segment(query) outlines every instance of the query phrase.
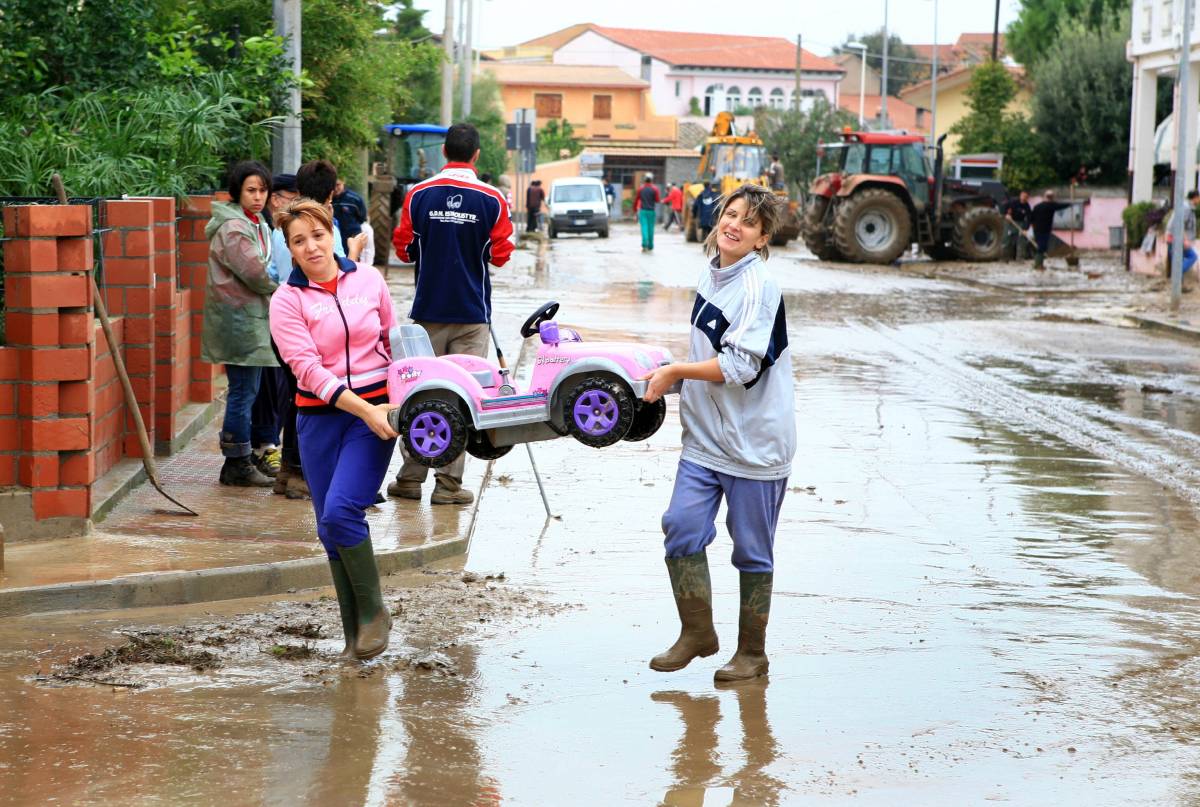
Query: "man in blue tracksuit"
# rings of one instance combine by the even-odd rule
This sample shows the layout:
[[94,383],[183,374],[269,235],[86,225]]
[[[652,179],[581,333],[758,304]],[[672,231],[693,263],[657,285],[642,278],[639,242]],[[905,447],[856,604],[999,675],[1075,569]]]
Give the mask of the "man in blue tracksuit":
[[[487,356],[491,312],[489,263],[498,267],[507,263],[513,250],[513,227],[504,193],[478,179],[474,166],[480,152],[479,132],[470,124],[456,124],[448,129],[443,151],[449,161],[441,172],[415,185],[405,199],[399,223],[392,237],[399,260],[415,264],[415,293],[411,313],[412,320],[426,329],[436,355],[459,354]],[[475,497],[462,488],[463,456],[437,471],[435,488],[431,498],[432,504],[469,504]],[[402,469],[387,491],[392,496],[419,500],[429,469],[406,456]]]

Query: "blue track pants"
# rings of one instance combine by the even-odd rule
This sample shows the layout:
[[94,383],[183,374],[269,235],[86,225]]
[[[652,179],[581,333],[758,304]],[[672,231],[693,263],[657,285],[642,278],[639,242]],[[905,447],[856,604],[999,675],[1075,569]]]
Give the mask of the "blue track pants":
[[297,433],[301,457],[318,524],[318,535],[330,559],[339,559],[338,547],[353,547],[370,537],[364,509],[374,504],[394,450],[395,440],[381,440],[356,416],[340,411],[332,414],[306,415],[302,413],[297,416]]
[[643,209],[639,210],[638,216],[641,232],[642,248],[652,250],[654,247],[654,232],[656,220],[656,213],[654,209]]
[[758,573],[773,572],[773,548],[775,532],[787,484],[787,479],[768,481],[752,480],[713,471],[686,460],[680,460],[670,505],[662,518],[666,556],[672,558],[688,556],[704,550],[716,537],[715,521],[722,498],[728,499],[728,510],[726,524],[733,541],[732,563],[739,571]]

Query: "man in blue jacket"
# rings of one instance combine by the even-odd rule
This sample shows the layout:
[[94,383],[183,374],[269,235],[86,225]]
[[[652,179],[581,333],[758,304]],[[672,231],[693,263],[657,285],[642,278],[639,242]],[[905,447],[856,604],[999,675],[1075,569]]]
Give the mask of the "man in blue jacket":
[[[510,238],[513,228],[504,194],[478,179],[474,166],[480,153],[480,138],[474,126],[459,123],[449,128],[442,150],[448,161],[441,172],[415,185],[405,199],[392,242],[401,261],[415,264],[415,293],[410,317],[427,331],[436,355],[457,354],[487,356],[491,313],[489,264],[499,267],[508,261],[514,248]],[[475,497],[462,488],[463,455],[451,464],[437,470],[435,488],[431,498],[433,504],[470,504]],[[411,460],[406,453],[403,468],[388,489],[390,496],[420,500],[429,468]]]

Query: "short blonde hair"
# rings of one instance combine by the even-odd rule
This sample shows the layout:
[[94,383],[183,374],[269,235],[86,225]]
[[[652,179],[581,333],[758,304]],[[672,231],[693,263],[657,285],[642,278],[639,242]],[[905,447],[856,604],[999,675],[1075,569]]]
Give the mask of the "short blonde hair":
[[274,223],[283,232],[286,243],[289,233],[289,227],[298,220],[304,218],[322,226],[333,236],[333,221],[330,213],[325,206],[307,197],[300,197],[289,204],[274,216]]
[[714,219],[715,223],[704,243],[705,256],[715,256],[719,250],[716,245],[719,223],[729,205],[738,199],[745,199],[748,207],[746,218],[748,222],[760,224],[763,233],[769,240],[758,252],[764,261],[769,258],[769,242],[779,229],[782,223],[782,205],[778,196],[771,190],[755,184],[745,183],[721,200]]

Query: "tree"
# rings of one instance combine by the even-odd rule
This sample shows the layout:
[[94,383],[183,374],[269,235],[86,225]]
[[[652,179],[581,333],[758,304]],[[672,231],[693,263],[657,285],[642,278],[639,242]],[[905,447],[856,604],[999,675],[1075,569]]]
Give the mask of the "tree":
[[1097,169],[1102,182],[1121,183],[1126,178],[1130,120],[1129,67],[1124,55],[1129,27],[1122,25],[1096,31],[1077,25],[1062,33],[1056,48],[1036,66],[1032,119],[1049,164],[1062,179],[1076,174],[1080,168]]
[[1130,0],[1020,0],[1021,7],[1017,19],[1008,27],[1006,35],[1006,49],[1021,64],[1032,66],[1051,53],[1063,31],[1072,26],[1081,26],[1086,30],[1096,32],[1116,26],[1127,20],[1131,10]]
[[959,136],[958,149],[960,153],[997,152],[1004,154],[1005,160],[1002,179],[1009,187],[1024,188],[1053,181],[1054,175],[1043,160],[1041,144],[1025,115],[1005,111],[1018,92],[1017,85],[1009,69],[1000,63],[989,62],[975,67],[966,93],[970,112],[951,127],[950,133]]
[[[916,51],[893,34],[888,37],[889,48],[888,69],[888,95],[896,95],[903,87],[927,79],[930,68],[919,62]],[[883,28],[875,32],[865,34],[846,42],[854,41],[867,45],[867,65],[882,75],[883,53]],[[862,53],[857,49],[850,49],[844,45],[834,50],[840,53]],[[867,87],[867,93],[878,93],[878,88]]]
[[472,87],[472,113],[467,120],[479,131],[481,152],[476,165],[476,170],[480,173],[488,173],[497,178],[507,172],[508,164],[508,154],[505,141],[505,125],[498,81],[489,74],[475,75]]
[[575,137],[573,128],[567,120],[550,119],[538,133],[537,138],[537,150],[539,162],[546,162],[558,160],[563,158],[563,152],[567,152],[567,156],[574,157],[582,151],[583,146],[579,138]]
[[770,153],[779,155],[787,177],[803,189],[816,176],[817,148],[820,143],[836,140],[843,127],[856,124],[856,118],[845,111],[833,106],[823,98],[817,98],[808,113],[793,108],[779,109],[758,108],[755,112],[755,127]]

